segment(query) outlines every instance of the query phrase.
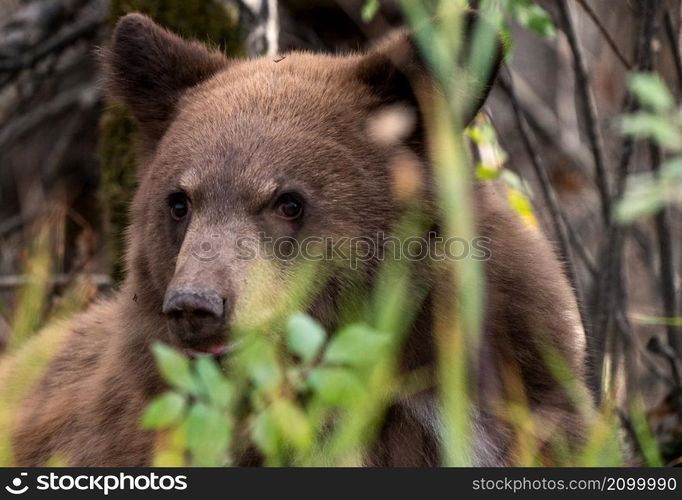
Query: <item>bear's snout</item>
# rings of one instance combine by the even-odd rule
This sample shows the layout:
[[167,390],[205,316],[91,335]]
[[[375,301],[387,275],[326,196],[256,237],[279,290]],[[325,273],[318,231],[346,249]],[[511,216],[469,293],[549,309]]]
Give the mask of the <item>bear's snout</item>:
[[225,300],[218,292],[209,289],[191,288],[169,289],[165,296],[162,311],[167,317],[171,331],[178,336],[185,346],[198,350],[212,349],[216,344],[223,344],[225,323]]

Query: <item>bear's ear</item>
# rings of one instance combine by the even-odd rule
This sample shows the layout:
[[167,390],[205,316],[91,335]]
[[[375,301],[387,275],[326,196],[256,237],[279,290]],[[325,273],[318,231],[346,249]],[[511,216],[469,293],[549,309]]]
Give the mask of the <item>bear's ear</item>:
[[218,72],[227,65],[227,58],[217,51],[212,51],[199,42],[185,40],[159,26],[146,16],[136,13],[123,16],[116,25],[110,45],[102,51],[108,91],[112,97],[120,99],[128,105],[139,122],[145,139],[153,143],[161,138],[183,92]]
[[[434,83],[415,43],[413,34],[406,30],[400,30],[389,35],[365,56],[361,58],[355,72],[356,76],[371,88],[385,103],[402,102],[417,106],[418,87],[432,88]],[[471,93],[466,98],[463,120],[463,125],[468,125],[483,105],[493,83],[502,59],[502,45],[498,38],[487,81],[478,82],[471,78]],[[462,60],[466,61],[470,54],[470,39],[480,17],[471,11],[466,17]],[[458,61],[451,61],[454,66]]]

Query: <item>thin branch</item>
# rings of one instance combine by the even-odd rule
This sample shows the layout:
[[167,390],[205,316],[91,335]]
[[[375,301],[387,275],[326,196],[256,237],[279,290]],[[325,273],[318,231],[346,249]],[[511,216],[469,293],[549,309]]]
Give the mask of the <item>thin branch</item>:
[[100,91],[95,84],[95,82],[87,82],[87,83],[65,91],[55,97],[47,104],[12,122],[0,128],[0,148],[13,138],[24,133],[56,115],[60,114],[74,106],[88,107],[95,103],[100,97]]
[[678,82],[678,88],[682,88],[682,57],[680,50],[679,42],[676,36],[675,28],[669,11],[666,10],[665,15],[665,27],[671,50],[676,70]]
[[[635,360],[632,351],[632,329],[627,317],[627,288],[623,265],[624,246],[627,228],[619,225],[609,218],[607,222],[607,239],[601,255],[600,267],[603,271],[597,280],[594,307],[593,331],[595,335],[591,366],[593,371],[591,375],[595,387],[597,402],[601,399],[602,369],[606,345],[612,343],[614,354],[620,352],[618,348],[619,342],[625,356],[627,385],[627,390],[634,390],[636,383],[634,366]],[[638,70],[647,70],[651,68],[653,59],[651,42],[654,15],[648,0],[639,3],[638,10],[643,21],[639,32],[636,57]],[[622,149],[617,171],[612,203],[622,198],[631,168],[631,162],[634,152],[634,140],[630,135],[623,138]],[[626,97],[625,113],[630,114],[636,111],[639,106],[635,98],[629,92]],[[614,328],[620,333],[609,342]]]
[[620,50],[615,41],[594,11],[585,0],[577,0],[579,4],[598,29],[614,53],[628,71],[632,69],[632,65],[631,64]]
[[576,86],[579,93],[584,112],[585,126],[594,160],[596,183],[600,196],[602,216],[606,224],[611,218],[611,200],[603,145],[597,121],[596,108],[590,86],[587,68],[569,10],[567,0],[558,0],[558,7],[563,26],[573,55],[576,78]]
[[[10,73],[10,78],[21,70],[30,68],[44,58],[50,55],[61,51],[80,39],[94,34],[98,29],[106,24],[106,20],[99,17],[92,19],[86,19],[67,29],[31,51],[14,60],[8,61],[0,61],[0,73]],[[2,82],[7,83],[8,79]]]
[[[591,377],[597,402],[601,401],[602,379],[602,370],[606,347],[613,325],[617,326],[620,331],[622,341],[627,342],[631,329],[628,321],[614,322],[614,315],[626,311],[627,293],[623,271],[623,249],[625,241],[625,229],[610,220],[607,223],[607,236],[600,260],[600,267],[601,271],[596,281],[596,292],[594,305],[593,334],[593,342],[591,352]],[[634,142],[631,137],[625,137],[623,144],[623,149],[617,173],[616,189],[614,193],[614,199],[619,199],[622,195],[626,179],[630,170],[631,161],[634,150]],[[627,108],[629,113],[636,109],[635,99],[630,98]],[[623,351],[627,356],[629,351],[624,347]],[[613,350],[618,353],[618,348]],[[617,339],[613,339],[614,345]]]
[[510,67],[507,67],[514,81],[514,85],[520,108],[529,124],[540,137],[544,141],[550,144],[569,160],[573,168],[585,175],[591,170],[593,161],[589,150],[580,143],[576,146],[568,146],[561,139],[561,130],[562,126],[557,117],[556,112],[545,103],[535,92],[525,79]]
[[[677,317],[677,300],[675,290],[675,272],[673,243],[667,209],[663,208],[655,217],[655,223],[660,255],[660,273],[662,290],[663,310],[666,317]],[[682,329],[669,323],[666,327],[667,340],[680,359],[682,359]],[[652,170],[657,176],[660,172],[661,156],[660,148],[651,142],[649,146],[652,165]]]

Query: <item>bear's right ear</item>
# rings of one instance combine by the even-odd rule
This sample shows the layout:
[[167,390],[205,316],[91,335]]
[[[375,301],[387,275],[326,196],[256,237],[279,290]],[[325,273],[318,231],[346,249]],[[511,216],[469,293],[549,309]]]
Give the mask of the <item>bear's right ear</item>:
[[[414,35],[406,30],[398,30],[388,36],[376,47],[360,59],[354,71],[354,77],[358,78],[366,85],[386,104],[401,102],[414,106],[418,106],[417,94],[422,90],[435,89],[435,84],[415,42]],[[464,125],[468,125],[473,119],[484,103],[493,83],[502,60],[503,53],[501,40],[497,37],[495,48],[490,55],[490,69],[484,81],[479,81],[468,73],[462,76],[468,80],[468,88],[460,90],[465,98],[462,120]],[[492,30],[493,26],[470,10],[465,17],[465,31],[461,56],[463,62],[471,56],[471,42],[474,36],[475,29],[479,27]],[[451,61],[454,66],[458,61]]]
[[217,51],[210,50],[204,45],[195,41],[187,41],[159,26],[146,16],[136,13],[123,16],[116,25],[110,46],[102,51],[108,91],[112,97],[120,99],[129,106],[140,125],[145,140],[153,143],[159,140],[165,131],[183,92],[215,74],[227,65],[227,58]]

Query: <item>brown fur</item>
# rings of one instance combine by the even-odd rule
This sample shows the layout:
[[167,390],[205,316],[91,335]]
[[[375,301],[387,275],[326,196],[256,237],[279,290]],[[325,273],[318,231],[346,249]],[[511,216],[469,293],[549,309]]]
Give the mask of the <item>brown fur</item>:
[[[73,465],[146,465],[151,461],[152,436],[138,427],[141,409],[163,388],[149,352],[149,344],[156,338],[179,346],[182,341],[171,333],[161,312],[167,289],[183,284],[210,286],[225,300],[227,325],[258,309],[245,292],[250,283],[246,264],[240,263],[229,246],[222,248],[218,259],[197,264],[190,252],[213,234],[254,236],[261,230],[272,236],[364,236],[388,231],[400,212],[392,195],[391,162],[401,154],[420,158],[426,179],[429,175],[420,123],[404,145],[380,146],[367,138],[367,118],[383,105],[399,102],[416,107],[414,84],[427,81],[407,35],[402,33],[368,54],[339,57],[292,53],[278,63],[268,59],[230,60],[195,43],[189,43],[163,30],[142,15],[128,15],[119,22],[110,48],[104,52],[110,92],[130,105],[143,130],[143,156],[128,236],[126,283],[111,301],[94,306],[75,322],[70,339],[24,407],[14,439],[16,458],[21,465],[40,465],[57,452]],[[476,217],[480,234],[491,239],[491,259],[486,265],[486,304],[484,344],[476,377],[483,396],[475,416],[476,430],[475,463],[490,465],[510,464],[516,460],[511,430],[496,418],[494,402],[505,398],[506,379],[520,376],[535,416],[546,426],[568,430],[573,441],[578,443],[583,425],[561,388],[543,366],[538,345],[546,340],[566,357],[578,383],[582,383],[583,347],[575,300],[549,243],[510,211],[502,191],[489,184],[475,187]],[[439,463],[434,396],[428,392],[392,408],[369,464],[432,465]],[[431,364],[434,360],[430,293],[404,348],[407,368]],[[298,225],[271,218],[266,210],[274,188],[302,190],[308,202],[303,222]],[[323,288],[310,312],[331,329],[335,326],[339,293],[357,285],[337,275]],[[192,199],[192,217],[186,226],[170,222],[167,201],[170,190],[183,187]],[[266,291],[276,297],[283,274],[278,272],[276,280]]]

